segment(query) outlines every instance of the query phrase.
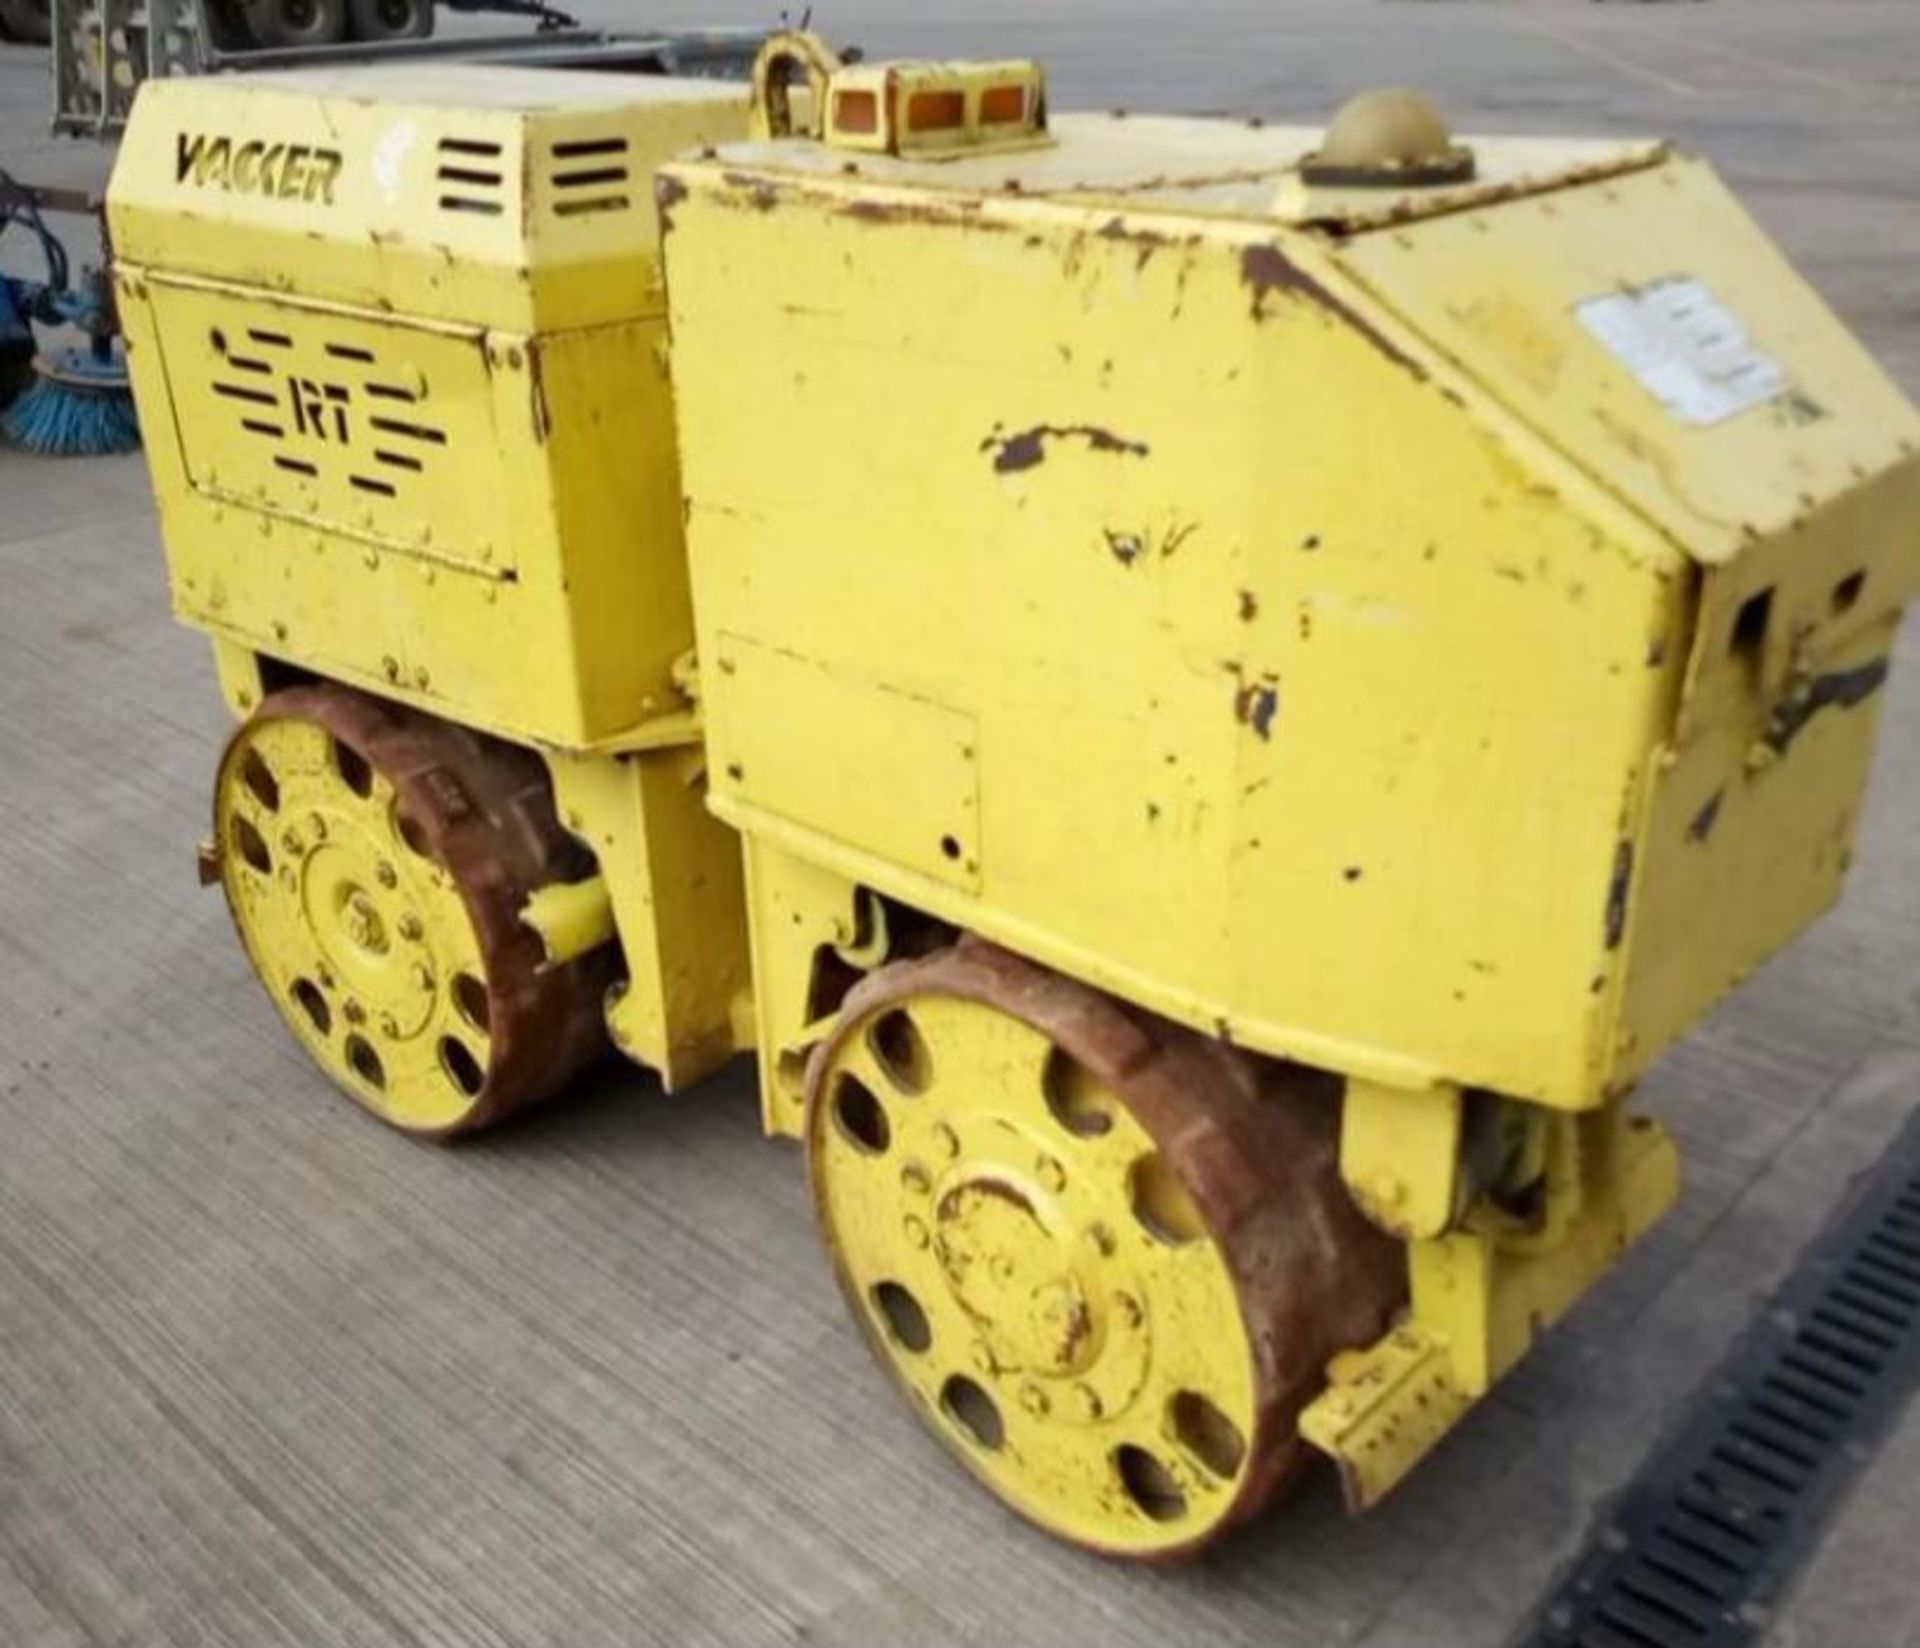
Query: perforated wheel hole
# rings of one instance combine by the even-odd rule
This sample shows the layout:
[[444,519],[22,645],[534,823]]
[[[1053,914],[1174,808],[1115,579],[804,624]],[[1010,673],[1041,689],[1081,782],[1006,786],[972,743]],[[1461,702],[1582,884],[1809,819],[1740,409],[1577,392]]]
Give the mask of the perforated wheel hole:
[[476,1096],[485,1084],[485,1073],[473,1052],[455,1036],[441,1037],[438,1048],[440,1061],[444,1071],[457,1088],[468,1097]]
[[302,977],[294,980],[291,991],[293,998],[303,1010],[316,1031],[323,1036],[329,1035],[331,1028],[331,1009],[320,989],[309,979]]
[[930,1085],[933,1069],[931,1054],[924,1037],[906,1009],[896,1008],[880,1016],[869,1030],[869,1044],[884,1074],[897,1089],[908,1095],[921,1094]]
[[1132,1207],[1137,1220],[1154,1238],[1168,1245],[1179,1246],[1205,1235],[1205,1226],[1180,1178],[1162,1154],[1155,1150],[1136,1159],[1129,1174]]
[[890,1280],[877,1283],[869,1293],[874,1307],[883,1320],[891,1339],[904,1349],[917,1354],[926,1351],[932,1343],[932,1329],[924,1311],[912,1293],[901,1284]]
[[843,1073],[836,1081],[832,1103],[834,1119],[842,1135],[857,1148],[873,1156],[884,1153],[890,1142],[890,1128],[884,1108],[871,1091],[855,1077]]
[[490,1005],[488,992],[484,983],[472,973],[461,972],[455,975],[452,984],[452,995],[457,1012],[474,1029],[484,1034],[490,1032]]
[[373,783],[372,768],[366,759],[346,744],[336,740],[333,747],[334,764],[342,781],[350,791],[363,798],[371,794]]
[[971,1378],[957,1374],[949,1377],[942,1387],[940,1400],[943,1410],[976,1444],[990,1451],[997,1451],[1004,1443],[1004,1426],[997,1406],[984,1388]]
[[1176,1439],[1212,1476],[1229,1481],[1236,1475],[1245,1457],[1245,1443],[1239,1429],[1210,1399],[1198,1392],[1183,1389],[1173,1397],[1169,1406],[1169,1419]]
[[1096,1137],[1107,1134],[1113,1126],[1115,1100],[1098,1079],[1071,1055],[1056,1047],[1049,1054],[1043,1077],[1044,1093],[1050,1112],[1065,1130],[1079,1137]]
[[257,828],[247,818],[235,816],[231,825],[234,847],[249,866],[262,875],[270,874],[272,869],[271,855],[265,840]]
[[1138,1509],[1152,1521],[1173,1522],[1186,1514],[1186,1497],[1168,1468],[1152,1453],[1133,1444],[1123,1444],[1114,1451],[1113,1460],[1123,1488]]
[[248,748],[241,765],[241,779],[247,789],[268,811],[277,811],[280,803],[280,794],[277,780],[257,749]]
[[344,1051],[349,1065],[360,1078],[372,1087],[383,1090],[385,1086],[384,1067],[376,1051],[364,1037],[356,1033],[349,1036],[345,1042]]

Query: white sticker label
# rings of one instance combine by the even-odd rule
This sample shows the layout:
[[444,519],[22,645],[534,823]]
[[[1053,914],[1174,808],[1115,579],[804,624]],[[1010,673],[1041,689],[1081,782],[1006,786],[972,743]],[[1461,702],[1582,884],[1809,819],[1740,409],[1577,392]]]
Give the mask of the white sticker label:
[[1639,289],[1588,299],[1576,308],[1582,324],[1680,422],[1701,426],[1713,425],[1782,394],[1789,382],[1779,363],[1752,343],[1742,323],[1697,278],[1673,277]]
[[418,130],[413,120],[407,119],[387,127],[373,149],[371,167],[376,188],[383,202],[390,207],[400,203],[404,181],[404,172],[407,159],[418,138]]

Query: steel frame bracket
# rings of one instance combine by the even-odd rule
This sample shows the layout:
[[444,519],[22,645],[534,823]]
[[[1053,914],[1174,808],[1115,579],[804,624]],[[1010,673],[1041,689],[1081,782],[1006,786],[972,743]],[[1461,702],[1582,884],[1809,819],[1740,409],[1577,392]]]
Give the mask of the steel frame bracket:
[[1347,1508],[1356,1514],[1381,1500],[1436,1444],[1469,1408],[1473,1398],[1460,1389],[1447,1343],[1414,1322],[1401,1325],[1370,1347],[1336,1356],[1329,1368],[1329,1387],[1301,1413],[1300,1430],[1308,1442],[1334,1459],[1340,1471]]
[[1679,1190],[1678,1154],[1671,1140],[1656,1123],[1615,1110],[1566,1119],[1565,1175],[1550,1180],[1552,1201],[1535,1230],[1521,1232],[1480,1206],[1468,1213],[1457,1230],[1407,1243],[1411,1305],[1407,1318],[1375,1344],[1333,1358],[1327,1389],[1301,1413],[1300,1433],[1339,1465],[1349,1509],[1358,1512],[1381,1500],[1492,1385],[1516,1364],[1537,1337],[1564,1314],[1672,1204]]
[[1450,1084],[1414,1089],[1350,1078],[1346,1085],[1340,1142],[1340,1170],[1350,1193],[1370,1221],[1389,1234],[1407,1241],[1438,1236],[1454,1223],[1461,1208],[1460,1182],[1463,1097],[1459,1088]]

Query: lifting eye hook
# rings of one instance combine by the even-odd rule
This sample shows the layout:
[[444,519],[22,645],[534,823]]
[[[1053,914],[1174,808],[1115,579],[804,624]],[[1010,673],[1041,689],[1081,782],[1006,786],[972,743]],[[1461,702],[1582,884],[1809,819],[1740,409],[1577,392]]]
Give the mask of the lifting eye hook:
[[830,76],[843,64],[844,58],[816,33],[801,29],[775,32],[763,45],[754,64],[750,121],[753,138],[764,141],[795,136],[791,97],[790,74],[796,67],[806,74],[812,104],[804,136],[818,139],[822,132]]

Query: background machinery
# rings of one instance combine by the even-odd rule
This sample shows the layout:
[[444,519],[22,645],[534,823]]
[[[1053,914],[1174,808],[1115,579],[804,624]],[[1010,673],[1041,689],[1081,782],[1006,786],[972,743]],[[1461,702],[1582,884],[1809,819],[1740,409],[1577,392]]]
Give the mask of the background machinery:
[[[0,0],[0,24],[10,6],[39,16],[33,39],[52,42],[54,129],[73,135],[108,136],[121,131],[139,87],[151,78],[396,60],[478,60],[689,77],[743,78],[766,31],[740,28],[627,31],[581,27],[565,12],[535,0]],[[440,12],[500,14],[535,25],[487,33],[453,32],[434,38]]]
[[1381,1497],[1673,1201],[1676,1153],[1628,1098],[1658,1052],[1836,895],[1867,770],[1894,627],[1920,576],[1920,419],[1700,163],[1659,143],[1455,138],[1411,93],[1359,98],[1325,132],[1211,120],[1052,115],[1031,62],[847,64],[811,35],[772,41],[753,88],[434,64],[147,87],[111,190],[118,285],[180,616],[209,632],[236,729],[219,765],[204,873],[222,884],[256,971],[298,1038],[349,1094],[405,1131],[457,1135],[549,1094],[610,1042],[678,1088],[755,1049],[768,1132],[803,1138],[821,1228],[855,1320],[936,1436],[1010,1506],[1095,1550],[1158,1559],[1199,1551],[1330,1455],[1356,1508]]
[[51,38],[51,0],[0,0],[0,41],[14,40],[32,44],[46,44]]
[[[66,243],[47,225],[47,215],[97,216],[101,202],[88,191],[26,187],[0,168],[0,243],[11,229],[33,244],[34,275],[0,273],[0,439],[27,450],[48,455],[95,455],[134,450],[140,442],[106,270],[95,265],[75,269]],[[74,342],[42,342],[46,339],[78,339]]]

